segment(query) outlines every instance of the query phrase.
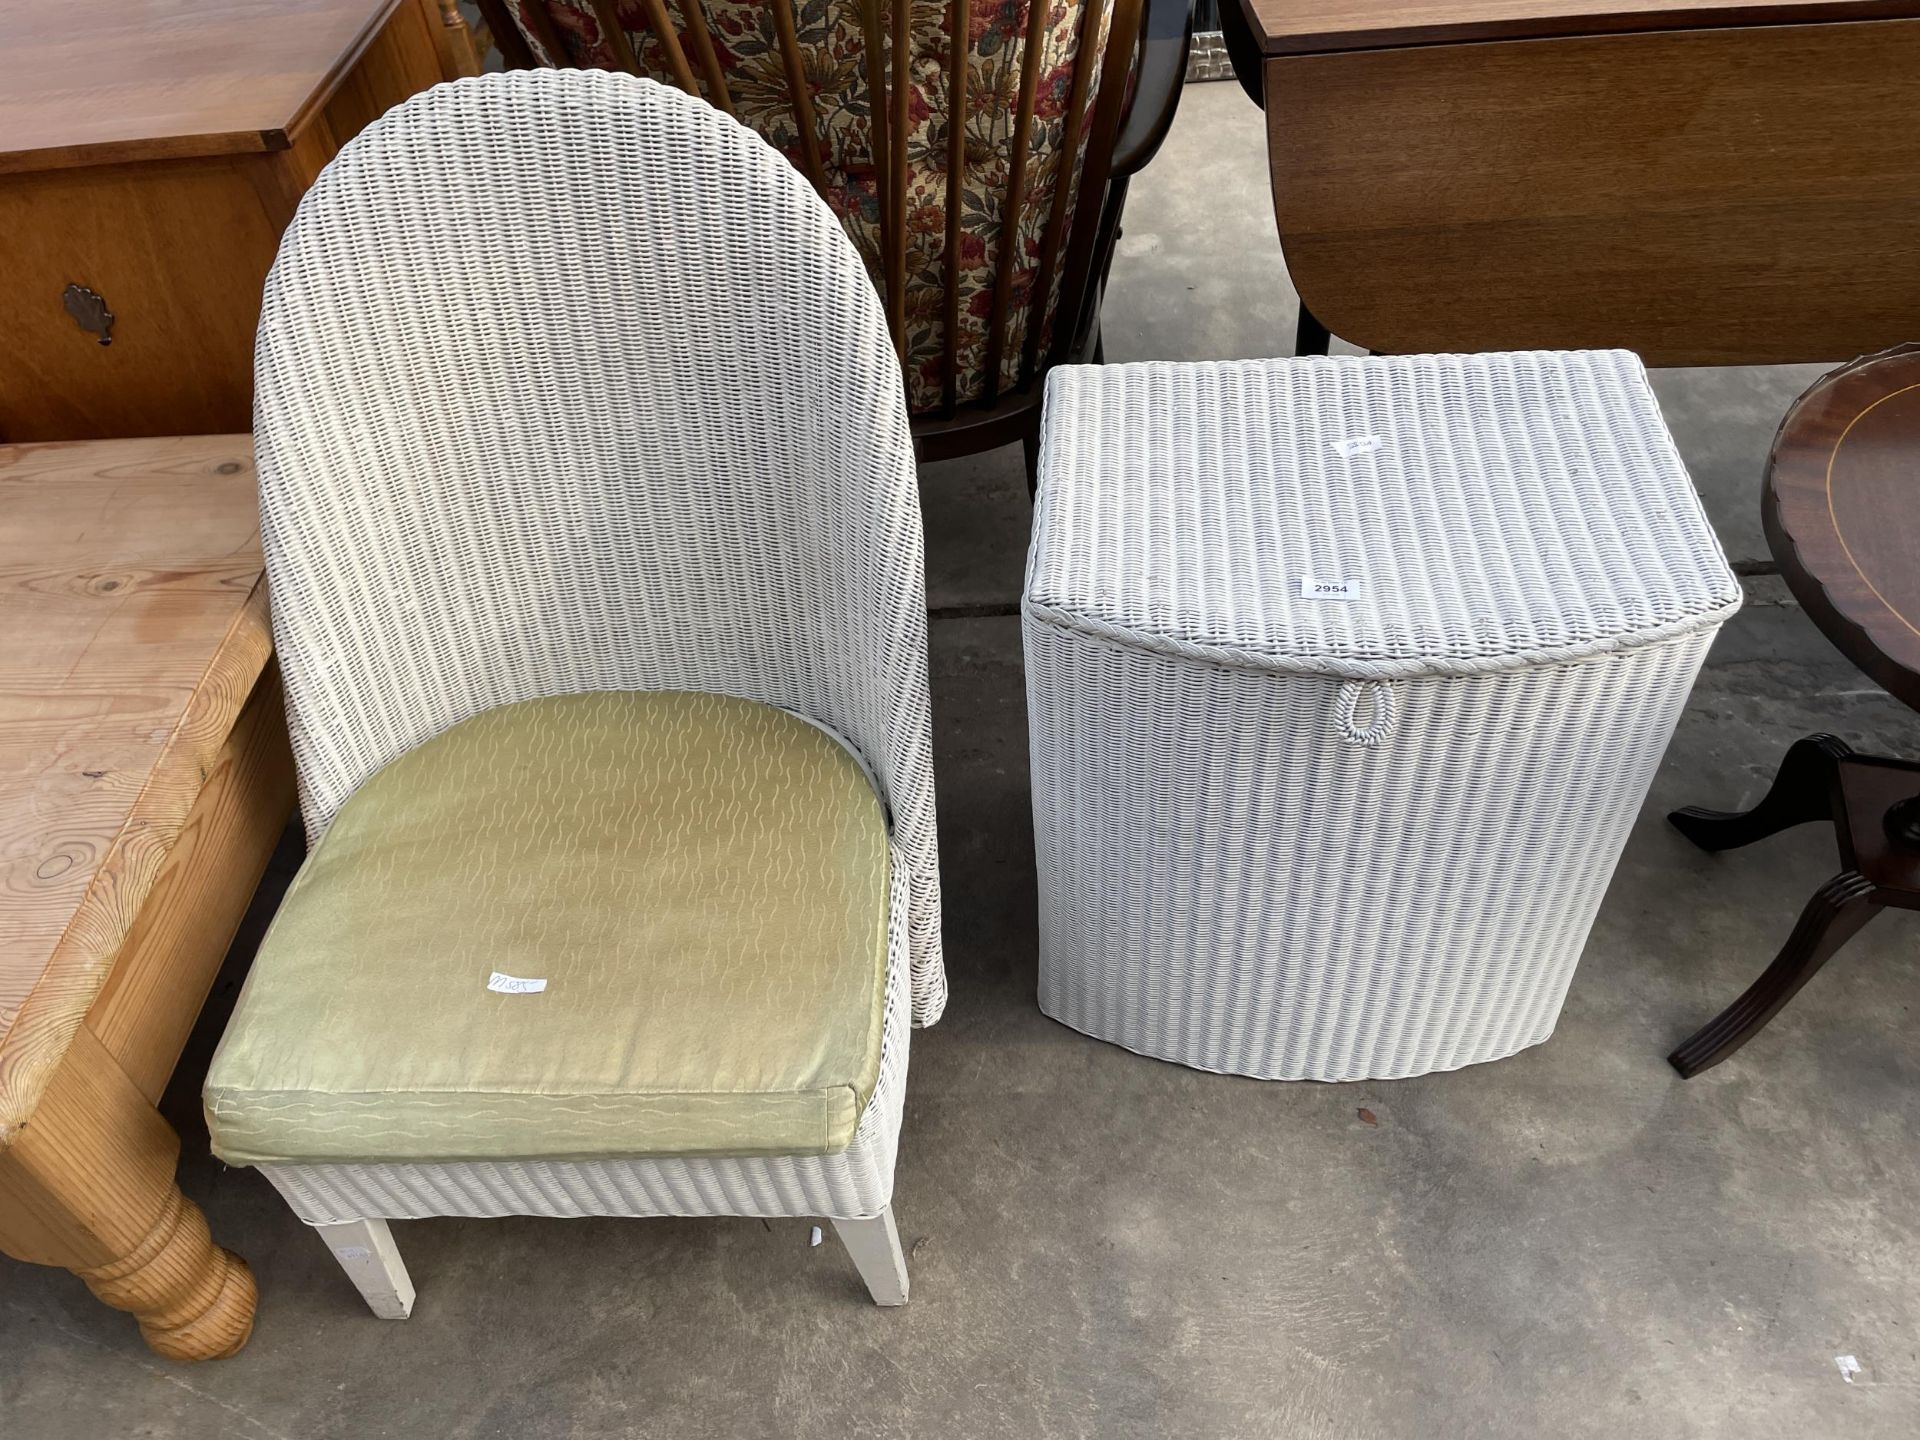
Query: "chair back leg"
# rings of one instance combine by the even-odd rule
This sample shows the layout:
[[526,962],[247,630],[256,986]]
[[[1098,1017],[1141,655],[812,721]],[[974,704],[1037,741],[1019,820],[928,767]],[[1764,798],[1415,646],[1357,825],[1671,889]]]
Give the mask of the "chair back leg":
[[316,1225],[312,1228],[330,1248],[336,1260],[378,1318],[397,1320],[409,1317],[415,1297],[415,1289],[385,1219],[364,1219],[345,1223]]
[[884,1306],[904,1305],[908,1301],[909,1285],[905,1262],[891,1205],[874,1217],[860,1219],[833,1219],[832,1224],[877,1305]]

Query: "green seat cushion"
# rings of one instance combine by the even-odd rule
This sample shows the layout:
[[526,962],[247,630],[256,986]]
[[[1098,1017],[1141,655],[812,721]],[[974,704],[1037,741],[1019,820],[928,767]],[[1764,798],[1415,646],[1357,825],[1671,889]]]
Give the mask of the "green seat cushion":
[[[613,692],[542,698],[473,716],[377,771],[348,799],[300,871],[260,949],[205,1086],[213,1150],[233,1164],[824,1154],[846,1149],[878,1078],[887,965],[888,841],[882,808],[858,761],[828,733],[779,709],[733,698],[676,692]],[[536,993],[489,989],[494,974],[547,983]]]

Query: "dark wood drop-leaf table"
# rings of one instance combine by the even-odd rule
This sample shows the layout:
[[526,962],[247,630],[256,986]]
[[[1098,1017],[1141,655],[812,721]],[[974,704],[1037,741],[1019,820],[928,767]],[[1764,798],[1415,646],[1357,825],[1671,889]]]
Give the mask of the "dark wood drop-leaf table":
[[[1763,495],[1763,519],[1771,550],[1796,598],[1834,644],[1868,676],[1910,706],[1920,709],[1920,345],[1909,345],[1851,362],[1824,377],[1790,409],[1773,444]],[[1920,763],[1855,754],[1837,737],[1816,734],[1791,746],[1765,799],[1744,814],[1685,808],[1669,818],[1691,841],[1708,850],[1734,849],[1811,820],[1834,824],[1841,868],[1809,900],[1778,956],[1743,995],[1674,1051],[1670,1062],[1687,1078],[1725,1060],[1763,1028],[1822,965],[1886,906],[1920,910]]]

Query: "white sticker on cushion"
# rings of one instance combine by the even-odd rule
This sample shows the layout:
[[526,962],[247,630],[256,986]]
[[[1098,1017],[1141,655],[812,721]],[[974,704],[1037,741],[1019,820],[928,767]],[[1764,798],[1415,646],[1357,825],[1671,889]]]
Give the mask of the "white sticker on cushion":
[[499,972],[492,972],[486,987],[489,991],[508,994],[530,994],[544,991],[548,983],[545,978],[523,978],[515,977]]

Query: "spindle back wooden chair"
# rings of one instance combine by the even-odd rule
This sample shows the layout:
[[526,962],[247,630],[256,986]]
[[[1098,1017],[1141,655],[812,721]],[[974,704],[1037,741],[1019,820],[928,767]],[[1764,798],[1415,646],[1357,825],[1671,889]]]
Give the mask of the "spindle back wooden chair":
[[904,373],[919,457],[946,458],[1021,440],[1035,454],[1045,373],[1053,364],[1101,358],[1099,309],[1129,178],[1153,156],[1173,119],[1191,30],[1188,0],[770,0],[479,0],[506,67],[578,66],[645,74],[699,96],[756,130],[785,155],[831,205],[863,257],[881,297]]

